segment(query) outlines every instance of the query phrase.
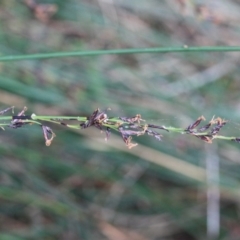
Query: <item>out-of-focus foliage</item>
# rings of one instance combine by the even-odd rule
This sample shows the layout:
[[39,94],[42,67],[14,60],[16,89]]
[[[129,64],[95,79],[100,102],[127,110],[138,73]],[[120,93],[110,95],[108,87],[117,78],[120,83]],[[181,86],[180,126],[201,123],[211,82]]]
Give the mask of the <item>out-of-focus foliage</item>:
[[[163,133],[163,141],[159,142],[147,136],[137,138],[138,147],[128,150],[118,136],[112,134],[108,142],[103,141],[105,136],[95,129],[72,131],[59,127],[54,129],[57,136],[51,147],[45,147],[40,127],[27,126],[22,129],[1,131],[0,160],[0,239],[12,240],[29,239],[84,239],[139,240],[154,239],[185,240],[206,239],[207,229],[206,224],[211,216],[206,214],[208,205],[206,198],[207,189],[205,163],[214,159],[220,162],[220,183],[214,186],[220,191],[220,209],[221,219],[219,239],[239,239],[239,189],[240,185],[239,144],[216,140],[211,146],[193,137]],[[240,136],[239,113],[240,106],[239,53],[176,53],[168,54],[110,55],[84,58],[75,57],[0,63],[0,110],[13,105],[20,109],[27,105],[29,112],[41,115],[75,115],[88,116],[97,108],[112,108],[112,116],[133,116],[140,114],[153,124],[180,127],[186,127],[201,115],[210,120],[214,115],[229,120],[223,131],[228,135]],[[68,0],[30,1],[2,0],[0,4],[0,55],[41,53],[63,51],[172,46],[239,45],[240,33],[240,4],[236,1],[211,1],[179,0],[175,1],[137,0],[108,1],[98,0]]]

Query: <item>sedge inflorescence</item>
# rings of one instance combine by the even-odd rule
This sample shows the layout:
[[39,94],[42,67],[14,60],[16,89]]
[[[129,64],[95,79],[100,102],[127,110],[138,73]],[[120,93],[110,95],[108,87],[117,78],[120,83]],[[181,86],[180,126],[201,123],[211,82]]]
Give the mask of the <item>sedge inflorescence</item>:
[[[0,110],[0,115],[3,115],[11,110],[12,110],[12,115],[7,117],[5,116],[0,116],[0,121],[6,121],[1,123],[0,124],[0,128],[9,127],[15,129],[31,124],[38,124],[42,129],[46,146],[50,146],[53,140],[56,135],[50,127],[45,124],[48,122],[61,125],[73,129],[85,129],[93,126],[102,131],[105,131],[106,135],[106,140],[108,140],[112,130],[119,132],[124,142],[129,149],[136,146],[138,144],[132,142],[132,137],[134,136],[149,135],[161,142],[162,136],[157,130],[162,130],[166,132],[171,132],[182,133],[192,135],[208,143],[212,143],[213,139],[220,139],[229,140],[237,142],[240,142],[240,138],[236,137],[231,137],[219,135],[220,130],[226,125],[227,121],[218,117],[217,118],[213,118],[206,124],[200,127],[200,123],[206,119],[202,116],[185,128],[179,128],[162,126],[160,125],[148,124],[142,119],[140,113],[132,117],[108,117],[107,112],[109,109],[103,110],[97,109],[88,117],[64,116],[39,116],[35,114],[28,115],[26,114],[27,108],[25,107],[15,116],[13,112],[14,107],[10,107],[1,111]],[[77,122],[72,125],[71,121]]]

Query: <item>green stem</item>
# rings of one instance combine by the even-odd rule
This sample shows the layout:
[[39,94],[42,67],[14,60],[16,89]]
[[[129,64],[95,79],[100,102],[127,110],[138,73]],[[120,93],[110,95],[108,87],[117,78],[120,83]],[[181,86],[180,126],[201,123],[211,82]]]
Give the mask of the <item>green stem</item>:
[[219,135],[214,136],[214,139],[218,139],[229,140],[234,140],[237,138],[235,137],[231,137]]
[[[73,124],[63,123],[60,121],[65,120],[73,120],[81,123],[85,123],[88,119],[87,117],[67,116],[38,116],[32,113],[31,117],[22,116],[18,116],[20,118],[16,118],[17,116],[0,116],[0,121],[6,120],[10,120],[10,123],[0,123],[0,127],[9,126],[14,123],[11,121],[14,119],[18,119],[23,122],[30,123],[39,124],[37,125],[42,125],[42,122],[50,122],[54,124],[63,125],[64,125],[69,128],[77,129],[81,129],[81,125],[79,123],[77,124]],[[205,131],[207,132],[198,132],[197,130],[192,132],[188,132],[186,129],[182,128],[159,126],[159,129],[166,130],[170,132],[180,133],[182,134],[186,133],[187,134],[191,134],[199,137],[204,136],[208,137],[209,136],[213,139],[233,140],[237,141],[239,140],[235,137],[231,137],[219,135],[211,135],[211,132]],[[119,131],[119,126],[125,127],[126,132],[129,126],[130,130],[132,128],[131,123],[124,121],[117,117],[113,117],[105,120],[101,122],[102,126],[110,128],[116,131]],[[135,131],[138,131],[140,136],[141,134],[140,129],[144,130],[143,131],[144,134],[145,132],[144,128],[149,125],[146,125],[135,122],[134,124],[138,129]]]
[[9,126],[9,124],[7,123],[0,123],[0,128],[5,126]]
[[184,133],[187,133],[184,131],[186,130],[182,128],[168,127],[164,126],[164,129],[168,130],[170,132]]
[[12,116],[0,116],[0,121],[5,120],[12,120]]
[[99,55],[120,54],[130,54],[153,53],[159,53],[182,52],[230,52],[234,51],[235,52],[240,51],[240,46],[215,46],[193,47],[184,46],[180,47],[170,47],[148,48],[144,48],[118,49],[102,50],[80,51],[62,52],[42,53],[34,54],[14,55],[4,56],[0,57],[0,61],[17,61],[21,60],[40,59],[54,58],[65,57],[72,57],[95,56]]
[[[56,124],[61,125],[62,123],[56,120],[73,120],[81,122],[84,122],[88,119],[85,117],[67,116],[38,116],[34,114],[30,117],[35,120],[42,121],[50,122]],[[66,126],[69,128],[76,129],[81,129],[80,125],[67,124]]]
[[[82,121],[86,121],[87,119],[87,117],[83,117],[69,116],[41,116],[33,114],[32,113],[31,118],[34,120],[58,120],[56,119],[63,120],[71,120]],[[0,116],[0,120],[2,119]]]

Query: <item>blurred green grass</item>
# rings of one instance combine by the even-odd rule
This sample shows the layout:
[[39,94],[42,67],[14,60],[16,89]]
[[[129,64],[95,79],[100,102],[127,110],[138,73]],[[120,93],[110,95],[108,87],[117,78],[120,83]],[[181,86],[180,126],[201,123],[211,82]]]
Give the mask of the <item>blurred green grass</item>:
[[[0,161],[0,202],[0,239],[30,239],[171,239],[175,240],[206,239],[206,213],[207,203],[206,199],[205,162],[208,156],[206,144],[192,137],[163,133],[163,142],[158,142],[147,136],[133,139],[140,144],[136,149],[128,150],[120,138],[113,133],[108,143],[104,141],[104,135],[97,130],[88,129],[77,132],[54,126],[57,136],[50,148],[45,146],[41,131],[35,126],[28,126],[18,130],[8,129],[1,131]],[[209,121],[214,114],[230,121],[223,130],[224,134],[237,135],[239,131],[239,53],[174,53],[170,54],[113,55],[83,58],[67,58],[0,63],[0,104],[2,109],[13,105],[20,109],[27,105],[29,113],[45,115],[90,115],[94,109],[111,107],[111,116],[133,116],[138,113],[146,120],[158,124],[185,127],[203,114]],[[200,4],[194,1],[115,1],[39,1],[35,8],[29,8],[25,1],[4,0],[0,4],[0,55],[23,54],[63,51],[123,48],[195,45],[239,45],[239,5],[235,0],[211,5],[206,2]],[[238,154],[239,144],[229,142],[215,141],[211,147],[220,162],[221,225],[219,239],[238,239],[239,226],[238,205],[239,200],[238,193],[240,179]],[[44,3],[52,4],[58,10],[51,16],[41,12]]]

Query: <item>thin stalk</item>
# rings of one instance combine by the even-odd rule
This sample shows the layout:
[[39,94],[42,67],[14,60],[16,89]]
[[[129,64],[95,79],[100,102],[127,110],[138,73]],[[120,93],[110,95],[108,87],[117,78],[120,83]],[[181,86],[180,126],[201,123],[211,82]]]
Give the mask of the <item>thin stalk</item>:
[[191,47],[184,45],[185,46],[177,47],[169,47],[147,48],[141,48],[119,49],[101,50],[79,51],[60,52],[44,53],[31,54],[17,55],[1,56],[0,59],[1,62],[26,60],[55,58],[66,57],[73,57],[96,56],[100,55],[121,54],[131,54],[158,53],[162,53],[185,52],[236,52],[240,51],[240,46],[206,46],[202,47],[194,46],[196,47]]
[[48,120],[53,120],[57,119],[66,120],[71,120],[82,121],[86,121],[87,119],[87,117],[83,117],[71,116],[43,116],[32,114],[31,117],[33,119]]
[[183,133],[181,134],[187,133],[184,131],[186,130],[182,128],[168,127],[164,126],[165,129],[170,132]]
[[[110,135],[110,131],[113,130],[119,132],[128,148],[132,148],[138,144],[131,143],[132,137],[143,135],[149,135],[160,141],[162,136],[158,131],[164,131],[170,133],[177,133],[195,136],[195,137],[208,143],[211,143],[214,139],[218,139],[231,141],[240,142],[240,137],[218,135],[220,131],[227,123],[227,121],[220,118],[213,118],[205,125],[199,127],[200,123],[205,119],[203,116],[199,117],[196,121],[185,128],[181,128],[169,126],[169,127],[159,125],[147,124],[138,113],[135,117],[115,117],[109,118],[106,113],[106,111],[100,111],[100,109],[95,110],[89,117],[75,116],[43,116],[34,114],[30,115],[24,115],[28,108],[24,107],[17,115],[9,116],[0,116],[0,127],[10,127],[16,129],[25,125],[34,124],[40,125],[42,128],[45,140],[47,146],[49,146],[56,135],[55,134],[50,127],[46,126],[46,123],[50,123],[64,126],[73,129],[84,129],[93,126],[101,130],[106,130],[106,139],[108,139]],[[2,114],[8,113],[11,109],[11,107],[0,112]],[[74,121],[73,125],[68,123]]]
[[232,137],[234,136],[230,137],[226,136],[217,135],[213,138],[217,139],[228,140],[233,140],[237,137]]
[[0,116],[0,121],[5,120],[12,120],[12,116]]

